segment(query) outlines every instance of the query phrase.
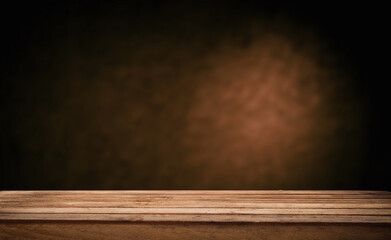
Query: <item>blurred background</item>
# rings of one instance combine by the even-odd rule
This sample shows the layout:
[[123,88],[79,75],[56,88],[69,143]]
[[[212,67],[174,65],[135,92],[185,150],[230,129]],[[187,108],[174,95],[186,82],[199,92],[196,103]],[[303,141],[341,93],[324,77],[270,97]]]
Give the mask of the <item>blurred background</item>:
[[1,189],[334,189],[391,189],[390,119],[388,115],[389,91],[387,87],[389,56],[385,7],[364,4],[335,4],[325,3],[299,4],[267,3],[259,1],[38,1],[22,2],[12,1],[1,5],[2,38],[1,69]]

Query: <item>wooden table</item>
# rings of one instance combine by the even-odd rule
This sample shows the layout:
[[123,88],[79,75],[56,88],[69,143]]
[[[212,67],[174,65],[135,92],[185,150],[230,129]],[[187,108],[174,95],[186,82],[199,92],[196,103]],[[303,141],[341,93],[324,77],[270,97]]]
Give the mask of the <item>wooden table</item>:
[[1,191],[0,196],[0,239],[200,239],[368,239],[391,239],[391,193],[382,191]]

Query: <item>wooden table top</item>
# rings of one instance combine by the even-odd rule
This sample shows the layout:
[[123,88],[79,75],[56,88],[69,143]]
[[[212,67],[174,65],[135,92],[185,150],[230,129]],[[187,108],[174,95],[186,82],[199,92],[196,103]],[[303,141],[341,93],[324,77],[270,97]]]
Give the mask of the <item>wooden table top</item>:
[[323,223],[391,223],[391,193],[384,191],[287,191],[278,190],[274,191],[0,191],[0,221],[26,220],[39,221],[93,221],[170,222],[236,222]]

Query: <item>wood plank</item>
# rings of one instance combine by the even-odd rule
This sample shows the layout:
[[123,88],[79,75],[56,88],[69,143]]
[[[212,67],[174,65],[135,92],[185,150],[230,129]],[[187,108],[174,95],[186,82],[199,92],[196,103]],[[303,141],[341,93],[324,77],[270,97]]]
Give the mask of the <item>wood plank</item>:
[[391,239],[391,196],[390,192],[364,191],[2,191],[0,195],[0,239],[144,239],[259,239],[378,239]]
[[121,222],[116,223],[106,222],[33,222],[28,223],[24,222],[14,222],[6,225],[0,225],[0,239],[18,239],[22,240],[33,239],[62,239],[66,240],[79,239],[89,240],[102,239],[112,240],[125,239],[160,240],[168,239],[173,240],[194,240],[198,239],[211,240],[243,239],[250,240],[257,240],[261,239],[270,240],[279,240],[283,239],[298,240],[308,239],[327,240],[331,239],[336,240],[348,239],[363,240],[363,239],[382,240],[391,239],[391,229],[389,225],[373,224],[369,225],[357,224],[285,224],[276,223],[274,224],[269,224],[215,223],[143,223]]
[[310,209],[306,208],[302,209],[291,208],[283,209],[272,208],[260,209],[238,208],[7,208],[3,209],[0,209],[0,214],[6,213],[10,214],[13,213],[18,214],[23,213],[28,214],[32,213],[53,214],[71,213],[74,214],[86,214],[84,213],[97,214],[101,213],[106,214],[118,213],[125,214],[217,214],[232,215],[236,214],[259,215],[268,215],[272,214],[285,215],[289,215],[293,214],[298,215],[319,214],[336,215],[338,214],[342,215],[391,215],[391,208],[385,209],[360,209],[356,208],[344,209]]
[[277,222],[297,223],[301,222],[360,223],[391,223],[391,193],[383,191],[263,191],[175,191],[6,191],[0,192],[0,219],[4,220],[73,221],[155,221],[204,222]]
[[[98,195],[88,194],[90,195],[65,194],[67,195],[62,194],[50,195],[42,194],[38,196],[36,195],[17,195],[26,199],[31,198],[54,199],[60,199],[57,197],[61,196],[61,199],[72,199],[81,197],[91,199],[102,199],[109,198],[113,199],[113,197],[121,199],[240,199],[249,200],[253,199],[256,200],[260,198],[265,200],[270,199],[321,199],[325,200],[352,199],[386,199],[391,200],[391,196],[387,195],[292,195],[294,194],[286,195],[264,195],[266,194],[260,195],[200,195],[132,195],[128,194]],[[15,200],[15,196],[6,195],[2,196],[0,195],[2,197],[0,201],[5,200]]]
[[[187,208],[191,207],[196,208],[237,208],[260,209],[266,209],[270,208],[279,209],[304,209],[308,208],[313,209],[352,209],[356,208],[363,209],[389,209],[391,204],[365,204],[361,203],[353,204],[343,204],[339,203],[333,204],[322,203],[318,204],[306,203],[263,203],[259,204],[245,203],[220,203],[202,204],[202,205],[197,202],[182,203],[182,205],[174,203],[160,203],[160,207],[158,207],[156,203],[146,204],[120,203],[94,202],[74,202],[68,206],[55,204],[55,205],[48,203],[45,207],[58,208],[74,207],[93,208],[109,207],[116,208],[137,208],[141,207],[145,208],[147,207],[152,208],[168,208],[172,207],[179,208]],[[30,204],[26,205],[20,206],[20,208],[42,207],[42,204]],[[0,207],[0,209],[4,209],[12,207],[15,207],[15,205],[10,206],[6,205]]]
[[113,190],[96,191],[74,190],[70,191],[66,190],[49,190],[47,191],[0,191],[0,195],[15,195],[19,194],[23,195],[36,194],[61,194],[59,195],[68,194],[66,195],[75,194],[79,195],[96,194],[104,195],[111,194],[109,195],[116,194],[124,195],[122,194],[137,195],[152,195],[156,194],[171,195],[222,195],[226,194],[239,195],[259,195],[266,194],[264,195],[281,194],[287,195],[292,194],[315,195],[329,194],[342,195],[350,194],[348,195],[357,195],[361,194],[366,195],[387,195],[391,194],[387,191],[366,191],[344,190],[317,190],[313,191],[303,190],[239,190],[173,190]]
[[73,214],[64,213],[62,214],[34,214],[25,213],[21,214],[11,214],[5,213],[0,215],[0,220],[7,221],[90,221],[103,221],[120,222],[124,221],[131,222],[203,222],[207,223],[211,222],[232,223],[372,223],[391,224],[390,216],[374,215],[343,215],[339,214],[335,215],[321,215],[317,214],[299,215],[275,215],[257,215],[235,214],[224,215],[220,214],[79,214],[81,213]]

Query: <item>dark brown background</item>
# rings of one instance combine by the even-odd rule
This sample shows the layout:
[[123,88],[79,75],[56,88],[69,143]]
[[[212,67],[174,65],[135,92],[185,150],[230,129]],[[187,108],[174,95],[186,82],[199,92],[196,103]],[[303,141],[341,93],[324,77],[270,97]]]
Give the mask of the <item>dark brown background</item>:
[[267,4],[254,1],[164,1],[99,1],[49,2],[39,1],[32,3],[10,3],[2,7],[3,40],[1,94],[2,111],[1,124],[2,139],[1,182],[2,189],[390,189],[390,154],[388,144],[389,126],[387,89],[382,81],[387,78],[386,23],[381,6],[305,4]]

